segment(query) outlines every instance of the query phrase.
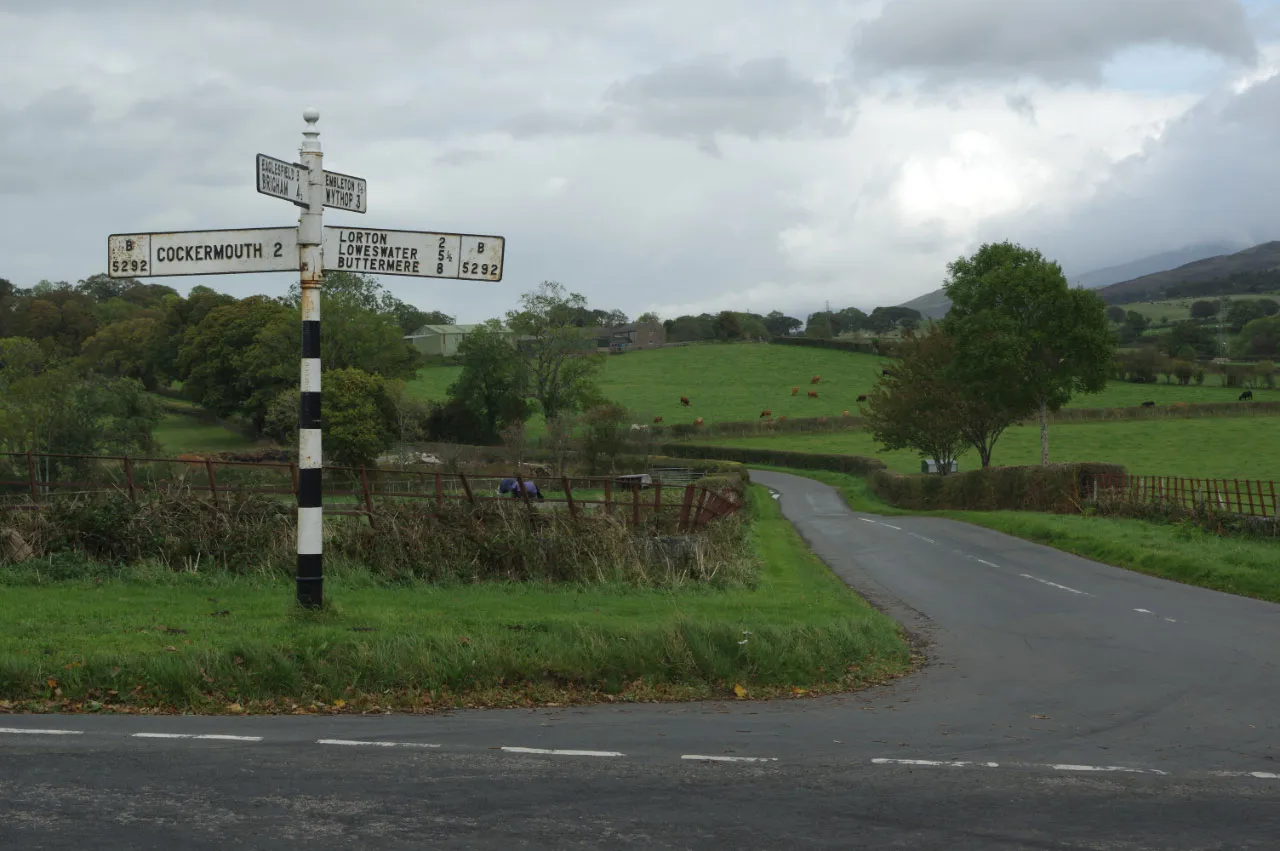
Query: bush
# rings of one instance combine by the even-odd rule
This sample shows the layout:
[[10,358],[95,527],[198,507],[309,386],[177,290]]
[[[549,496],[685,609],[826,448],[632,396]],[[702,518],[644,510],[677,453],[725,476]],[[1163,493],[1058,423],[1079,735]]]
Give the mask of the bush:
[[770,340],[770,344],[808,347],[867,354],[873,354],[891,357],[896,356],[898,347],[896,341],[879,339],[866,341],[854,340],[827,339],[808,337],[775,336]]
[[1065,513],[1078,513],[1083,499],[1087,497],[1094,475],[1125,475],[1124,466],[1109,464],[1057,464],[1047,466],[995,467],[948,475],[901,475],[883,469],[870,475],[870,484],[875,494],[896,507],[912,510],[963,510],[982,511],[1011,510]]
[[755,463],[804,469],[817,469],[861,475],[885,468],[885,464],[877,459],[846,455],[809,453],[764,449],[749,447],[726,447],[670,443],[659,447],[660,451],[671,457],[715,459],[750,464]]

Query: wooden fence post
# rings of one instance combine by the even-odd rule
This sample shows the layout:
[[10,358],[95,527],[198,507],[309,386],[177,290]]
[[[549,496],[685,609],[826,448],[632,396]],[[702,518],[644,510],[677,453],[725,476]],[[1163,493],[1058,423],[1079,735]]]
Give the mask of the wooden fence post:
[[38,508],[40,503],[39,498],[39,491],[37,483],[35,464],[34,457],[30,449],[27,453],[29,481],[30,492],[33,504]]
[[690,512],[694,497],[695,486],[691,481],[685,488],[679,516],[678,529],[682,531],[687,531],[690,520]]
[[124,456],[123,460],[123,464],[128,494],[130,501],[136,503],[136,497],[134,480],[131,460],[128,456]]
[[605,511],[607,516],[612,518],[613,514],[612,491],[612,479],[606,477],[605,482]]
[[655,517],[659,518],[657,522],[660,522],[662,506],[662,483],[659,481],[654,484],[655,493],[653,506]]
[[466,498],[473,507],[476,503],[475,499],[465,473],[459,472],[459,478],[465,494]]
[[633,496],[632,503],[632,528],[637,530],[640,526],[640,485],[638,481],[633,485],[632,492]]
[[[1239,483],[1238,479],[1234,479],[1234,481],[1237,503],[1237,513],[1243,513],[1243,504],[1240,493]],[[1229,504],[1229,498],[1228,500],[1228,506]]]
[[562,475],[562,485],[567,501],[569,514],[571,519],[576,519],[577,515],[574,501],[571,489],[571,483],[568,477]]
[[524,486],[524,481],[518,470],[515,476],[518,493],[526,507],[532,510],[532,505],[528,495],[528,493]]
[[1277,523],[1280,524],[1280,502],[1277,502],[1277,497],[1275,489],[1275,483],[1273,479],[1270,483],[1270,490],[1272,501],[1272,509]]
[[362,464],[361,471],[361,482],[366,513],[371,527],[376,525],[373,514],[371,494],[367,473],[366,466]]
[[212,501],[216,508],[218,505],[218,498],[215,473],[212,460],[206,458],[205,461]]

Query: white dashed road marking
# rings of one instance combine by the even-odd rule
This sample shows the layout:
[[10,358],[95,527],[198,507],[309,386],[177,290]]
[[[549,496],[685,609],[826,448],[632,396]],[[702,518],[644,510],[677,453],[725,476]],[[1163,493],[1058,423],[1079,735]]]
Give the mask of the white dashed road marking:
[[1162,775],[1167,775],[1167,772],[1154,769],[1143,769],[1119,766],[1100,766],[1065,764],[1052,764],[1048,766],[1056,770],[1086,772],[1113,772],[1147,774]]
[[1264,772],[1238,772],[1217,771],[1210,772],[1213,776],[1228,777],[1250,777],[1258,779],[1276,779],[1280,780],[1280,773]]
[[[1154,617],[1159,617],[1153,612],[1144,608],[1135,608],[1134,611],[1140,613],[1151,615]],[[1175,619],[1164,617],[1162,619],[1168,622],[1177,623]]]
[[934,540],[918,534],[913,532],[908,532],[909,535],[916,538],[924,541],[931,544],[935,544],[938,543]]
[[317,740],[317,744],[344,746],[368,746],[389,748],[393,747],[412,748],[440,748],[440,744],[378,741],[327,739]]
[[621,757],[626,755],[620,752],[605,751],[583,750],[541,749],[537,748],[515,747],[504,746],[500,749],[507,752],[531,754],[537,754],[571,756],[608,757]]
[[52,729],[5,728],[0,728],[0,734],[16,734],[39,735],[82,735],[84,731],[74,730]]
[[877,758],[870,761],[874,764],[887,764],[933,766],[939,766],[962,767],[966,766],[999,767],[999,763],[987,762],[978,763],[963,761],[945,761],[902,759]]
[[215,734],[185,734],[163,733],[136,733],[130,736],[136,738],[182,739],[229,741],[259,742],[264,739],[260,736],[242,736]]
[[[1067,764],[1035,764],[1005,763],[1004,768],[1047,768],[1060,771],[1087,772],[1116,772],[1167,776],[1167,772],[1154,769],[1135,768],[1122,766],[1102,766]],[[884,758],[871,759],[871,764],[884,765],[900,765],[934,767],[983,767],[994,768],[1001,767],[1001,763],[987,762],[945,761]]]
[[763,757],[746,757],[705,755],[687,754],[680,756],[682,760],[721,762],[766,762],[777,761],[777,758]]
[[989,561],[983,560],[985,559],[975,559],[975,560],[987,566],[994,568],[998,568],[999,566]]
[[1024,573],[1019,575],[1024,578],[1028,578],[1046,585],[1052,587],[1082,596],[1093,597],[1094,595],[1065,586]]

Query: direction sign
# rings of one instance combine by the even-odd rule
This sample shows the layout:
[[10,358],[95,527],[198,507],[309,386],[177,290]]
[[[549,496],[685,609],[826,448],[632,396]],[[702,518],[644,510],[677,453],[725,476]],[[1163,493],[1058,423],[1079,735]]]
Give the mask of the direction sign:
[[324,175],[325,191],[324,206],[360,213],[365,213],[367,209],[367,183],[365,179],[325,170]]
[[364,273],[472,280],[501,281],[505,239],[499,236],[340,227],[324,227],[324,269]]
[[[303,165],[291,163],[258,153],[256,161],[257,192],[286,200],[305,208],[305,183],[307,170]],[[324,206],[359,213],[367,212],[367,181],[362,178],[324,170]]]
[[307,170],[303,166],[286,162],[263,154],[257,154],[257,192],[287,200],[299,206],[306,206],[304,185]]
[[113,278],[225,274],[279,271],[299,271],[299,256],[296,227],[247,229],[109,235],[108,241],[108,275]]

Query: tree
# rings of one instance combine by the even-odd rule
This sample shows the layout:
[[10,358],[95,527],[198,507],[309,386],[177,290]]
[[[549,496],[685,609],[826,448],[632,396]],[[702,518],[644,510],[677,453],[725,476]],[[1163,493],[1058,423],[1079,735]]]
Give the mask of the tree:
[[1118,305],[1112,305],[1107,308],[1107,316],[1110,321],[1117,324],[1124,322],[1126,315],[1126,313],[1124,309]]
[[1190,312],[1191,319],[1202,320],[1211,318],[1218,315],[1220,307],[1218,302],[1209,300],[1198,300],[1191,305]]
[[1211,328],[1191,322],[1185,322],[1174,326],[1165,342],[1165,350],[1170,353],[1175,353],[1186,347],[1192,348],[1196,351],[1198,359],[1210,358],[1216,355],[1219,349],[1218,340]]
[[501,324],[492,320],[468,333],[459,346],[458,352],[463,365],[457,380],[448,388],[448,397],[470,408],[486,427],[478,442],[489,443],[497,438],[502,428],[525,421],[530,414],[526,400],[528,383],[528,366],[525,360],[501,332]]
[[1132,330],[1136,336],[1140,336],[1143,332],[1150,324],[1149,318],[1142,314],[1134,310],[1130,310],[1125,313],[1125,325]]
[[816,339],[831,339],[833,335],[829,314],[822,312],[811,315],[806,323],[805,336]]
[[[357,369],[337,369],[324,372],[323,379],[322,418],[323,448],[326,461],[331,459],[336,465],[354,467],[374,465],[380,454],[392,446],[397,434],[397,412],[387,382],[381,378]],[[290,446],[296,443],[299,408],[299,390],[289,389],[281,392],[270,402],[265,420],[265,431]]]
[[1273,316],[1280,313],[1280,303],[1268,298],[1265,298],[1256,300],[1256,304],[1262,309],[1263,316]]
[[956,355],[954,340],[936,327],[922,334],[909,333],[902,342],[901,361],[872,388],[862,413],[868,431],[886,450],[913,449],[933,460],[944,474],[965,449],[968,442],[963,425],[964,411],[961,389],[950,378],[949,372]]
[[509,328],[529,338],[521,342],[530,372],[530,394],[537,400],[545,417],[551,419],[563,411],[581,410],[599,397],[595,379],[605,360],[584,343],[582,329],[567,322],[576,312],[585,310],[586,300],[581,294],[568,293],[559,282],[545,281],[536,289],[521,296],[521,309],[507,313]]
[[865,312],[855,307],[847,307],[832,315],[832,325],[833,333],[837,336],[847,332],[863,330],[868,327],[869,317]]
[[1272,358],[1280,355],[1280,315],[1256,319],[1245,325],[1233,346],[1233,351],[1237,356],[1248,357],[1261,357]]
[[649,311],[641,314],[636,320],[637,324],[643,324],[656,323],[661,324],[662,320],[656,312]]
[[918,310],[900,306],[876,307],[867,318],[866,324],[869,329],[877,333],[884,333],[892,330],[900,324],[903,320],[910,319],[914,320],[918,323],[922,318],[922,314]]
[[1071,288],[1059,265],[1044,258],[1038,251],[1006,242],[982,246],[972,258],[959,260],[948,267],[950,278],[944,288],[953,305],[945,321],[955,328],[971,325],[993,333],[999,342],[987,352],[998,356],[980,362],[1008,387],[999,392],[1012,412],[1028,407],[1040,413],[1042,464],[1049,464],[1047,411],[1056,411],[1075,394],[1102,391],[1116,349],[1101,300],[1093,291]]
[[133,378],[139,380],[147,390],[153,391],[157,388],[163,368],[161,359],[165,352],[164,325],[162,320],[151,316],[120,321],[104,326],[84,343],[79,360],[81,365],[107,376]]
[[789,336],[805,324],[799,319],[785,315],[779,311],[775,310],[765,316],[763,323],[767,331],[774,336]]
[[1226,314],[1225,319],[1228,329],[1234,333],[1239,332],[1248,322],[1266,315],[1262,306],[1255,300],[1242,299],[1231,302]]

